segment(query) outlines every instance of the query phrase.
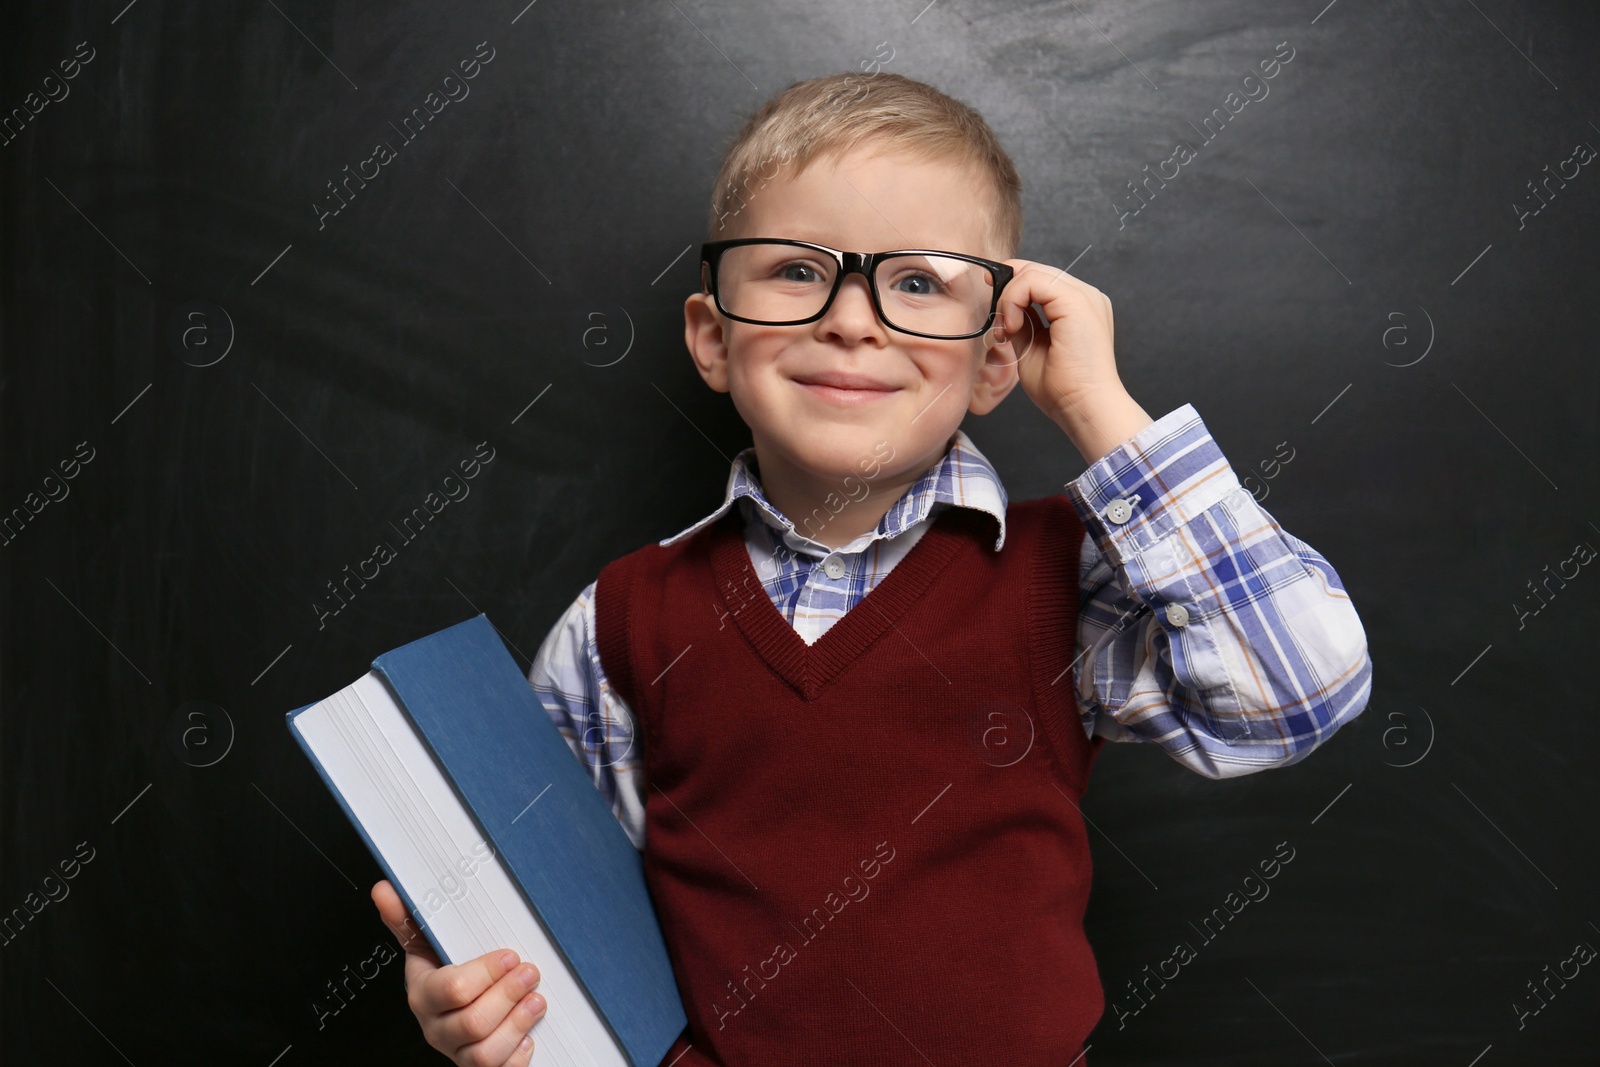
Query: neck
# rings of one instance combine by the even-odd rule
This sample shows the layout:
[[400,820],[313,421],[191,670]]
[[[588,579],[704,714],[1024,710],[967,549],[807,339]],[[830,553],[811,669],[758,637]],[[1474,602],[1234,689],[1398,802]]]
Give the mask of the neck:
[[945,455],[943,449],[900,471],[883,470],[870,479],[855,471],[836,475],[819,474],[787,463],[782,457],[757,453],[757,466],[763,494],[778,511],[793,522],[797,533],[829,548],[836,550],[876,527],[886,513],[915,482]]

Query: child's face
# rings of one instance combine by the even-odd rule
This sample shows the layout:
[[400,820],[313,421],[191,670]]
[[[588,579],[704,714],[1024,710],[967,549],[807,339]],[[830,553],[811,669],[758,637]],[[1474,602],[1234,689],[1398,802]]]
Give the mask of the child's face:
[[[986,415],[1018,381],[1009,352],[993,350],[994,332],[966,340],[932,340],[890,329],[875,314],[866,278],[850,274],[822,319],[799,326],[764,326],[733,321],[719,314],[709,294],[695,293],[685,302],[686,342],[703,377],[714,390],[728,393],[751,431],[763,471],[778,465],[817,479],[859,475],[893,449],[893,462],[881,466],[890,477],[920,474],[940,458],[967,411]],[[958,252],[998,260],[1004,258],[987,233],[992,195],[969,168],[944,160],[919,160],[867,144],[841,156],[818,157],[797,177],[786,173],[752,192],[736,220],[737,230],[718,237],[770,237],[809,241],[841,250],[867,252],[907,248]],[[883,391],[833,391],[801,380],[827,371],[862,375],[885,387]]]

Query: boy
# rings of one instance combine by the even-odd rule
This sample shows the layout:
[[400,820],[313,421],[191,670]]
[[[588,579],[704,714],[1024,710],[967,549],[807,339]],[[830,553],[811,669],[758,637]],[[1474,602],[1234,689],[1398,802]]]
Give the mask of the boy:
[[[1115,370],[1110,301],[1066,272],[1012,257],[1020,240],[1020,183],[1008,158],[977,112],[922,83],[885,73],[836,75],[794,84],[755,113],[733,144],[719,176],[700,291],[685,300],[686,345],[709,387],[730,394],[755,443],[734,460],[724,505],[683,532],[607,565],[548,635],[529,678],[642,855],[690,1024],[663,1064],[1074,1064],[1105,1003],[1081,921],[1090,886],[1089,851],[1078,803],[1103,740],[1151,740],[1192,770],[1216,779],[1294,763],[1365,707],[1371,681],[1363,628],[1332,566],[1254,503],[1188,403],[1155,422],[1126,392]],[[527,1064],[542,1006],[535,968],[508,951],[442,969],[385,881],[372,896],[407,952],[408,1000],[431,1044],[461,1064]],[[1090,464],[1064,495],[1010,504],[993,469],[959,428],[965,412],[989,413],[1018,382]]]

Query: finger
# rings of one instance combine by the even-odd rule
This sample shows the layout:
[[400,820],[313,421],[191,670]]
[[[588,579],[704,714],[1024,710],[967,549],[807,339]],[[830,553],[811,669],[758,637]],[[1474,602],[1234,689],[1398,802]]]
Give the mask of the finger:
[[1048,328],[1032,305],[1028,304],[1018,310],[1016,323],[1013,328],[1002,327],[1002,333],[996,343],[1003,345],[1008,353],[1004,358],[1006,362],[1020,365],[1031,355],[1042,352],[1047,348],[1049,335]]
[[[546,1012],[546,1007],[538,993],[528,993],[489,1037],[482,1041],[482,1048],[467,1047],[457,1050],[456,1059],[473,1064],[493,1064],[497,1067],[525,1067],[532,1058],[536,1041],[530,1031]],[[510,1049],[509,1054],[501,1060],[502,1049]]]
[[527,1067],[533,1055],[535,1048],[535,1041],[531,1034],[524,1037],[516,1052],[506,1062],[505,1067]]
[[509,1059],[505,1060],[502,1067],[525,1067],[531,1060],[535,1046],[535,1042],[531,1034],[524,1035],[520,1043]]
[[1028,305],[1029,297],[1028,287],[1024,284],[1015,284],[1004,291],[1000,305],[1000,319],[1007,338],[1014,339],[1022,329],[1024,321],[1022,309]]
[[[511,1054],[521,1037],[544,1009],[544,998],[532,991],[539,981],[538,969],[530,963],[523,963],[499,979],[486,991],[464,1006],[444,1014],[439,1020],[436,1047],[457,1050],[458,1061],[474,1045],[488,1042],[481,1051],[483,1063],[502,1064]],[[466,1057],[465,1062],[475,1062],[472,1058]]]
[[437,954],[408,914],[397,892],[389,881],[381,880],[372,887],[371,896],[385,925],[390,929],[407,955],[419,957],[434,967],[439,967],[442,963]]
[[1051,321],[1068,313],[1071,305],[1085,300],[1088,294],[1099,291],[1062,269],[1026,260],[1007,260],[1015,269],[1013,285],[1008,285],[1003,295],[1017,308],[1017,319],[1008,321],[1008,327],[1014,332],[1023,328],[1022,323],[1023,310],[1037,304]]
[[1047,276],[1037,265],[1029,264],[1030,270],[1019,271],[1017,277],[1019,284],[1006,290],[1006,310],[1005,314],[1007,333],[1014,338],[1019,335],[1031,335],[1042,328],[1043,324],[1034,308],[1035,303],[1042,306],[1054,299],[1058,290],[1046,281]]
[[[411,1009],[420,1017],[436,1017],[472,1006],[507,976],[518,969],[518,954],[509,949],[495,949],[465,963],[439,968],[424,979],[411,996]],[[520,998],[522,992],[499,1005],[499,1014],[484,1021],[476,1034],[461,1038],[461,1044],[485,1037]],[[485,1001],[480,1009],[490,1007],[490,1001]],[[539,970],[529,963],[528,969]]]
[[986,362],[995,366],[1014,366],[1020,364],[1033,348],[1035,331],[1030,318],[1023,318],[1020,330],[1014,331],[1006,327],[1003,309],[997,316],[993,334],[990,340],[990,354],[986,358]]

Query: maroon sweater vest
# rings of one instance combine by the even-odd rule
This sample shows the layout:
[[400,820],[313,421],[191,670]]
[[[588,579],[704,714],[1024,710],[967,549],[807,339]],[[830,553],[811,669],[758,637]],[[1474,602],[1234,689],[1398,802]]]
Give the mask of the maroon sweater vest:
[[1004,549],[994,553],[995,519],[972,509],[948,507],[881,584],[808,647],[763,591],[743,543],[737,508],[676,546],[648,545],[604,567],[596,585],[597,638],[603,669],[635,716],[647,786],[644,870],[687,1013],[688,1028],[661,1063],[684,1067],[940,1064],[1068,1067],[1103,1012],[1099,974],[1081,924],[1091,885],[1090,853],[1078,805],[1102,739],[1084,736],[1073,694],[1080,521],[1067,497],[1011,503]]

